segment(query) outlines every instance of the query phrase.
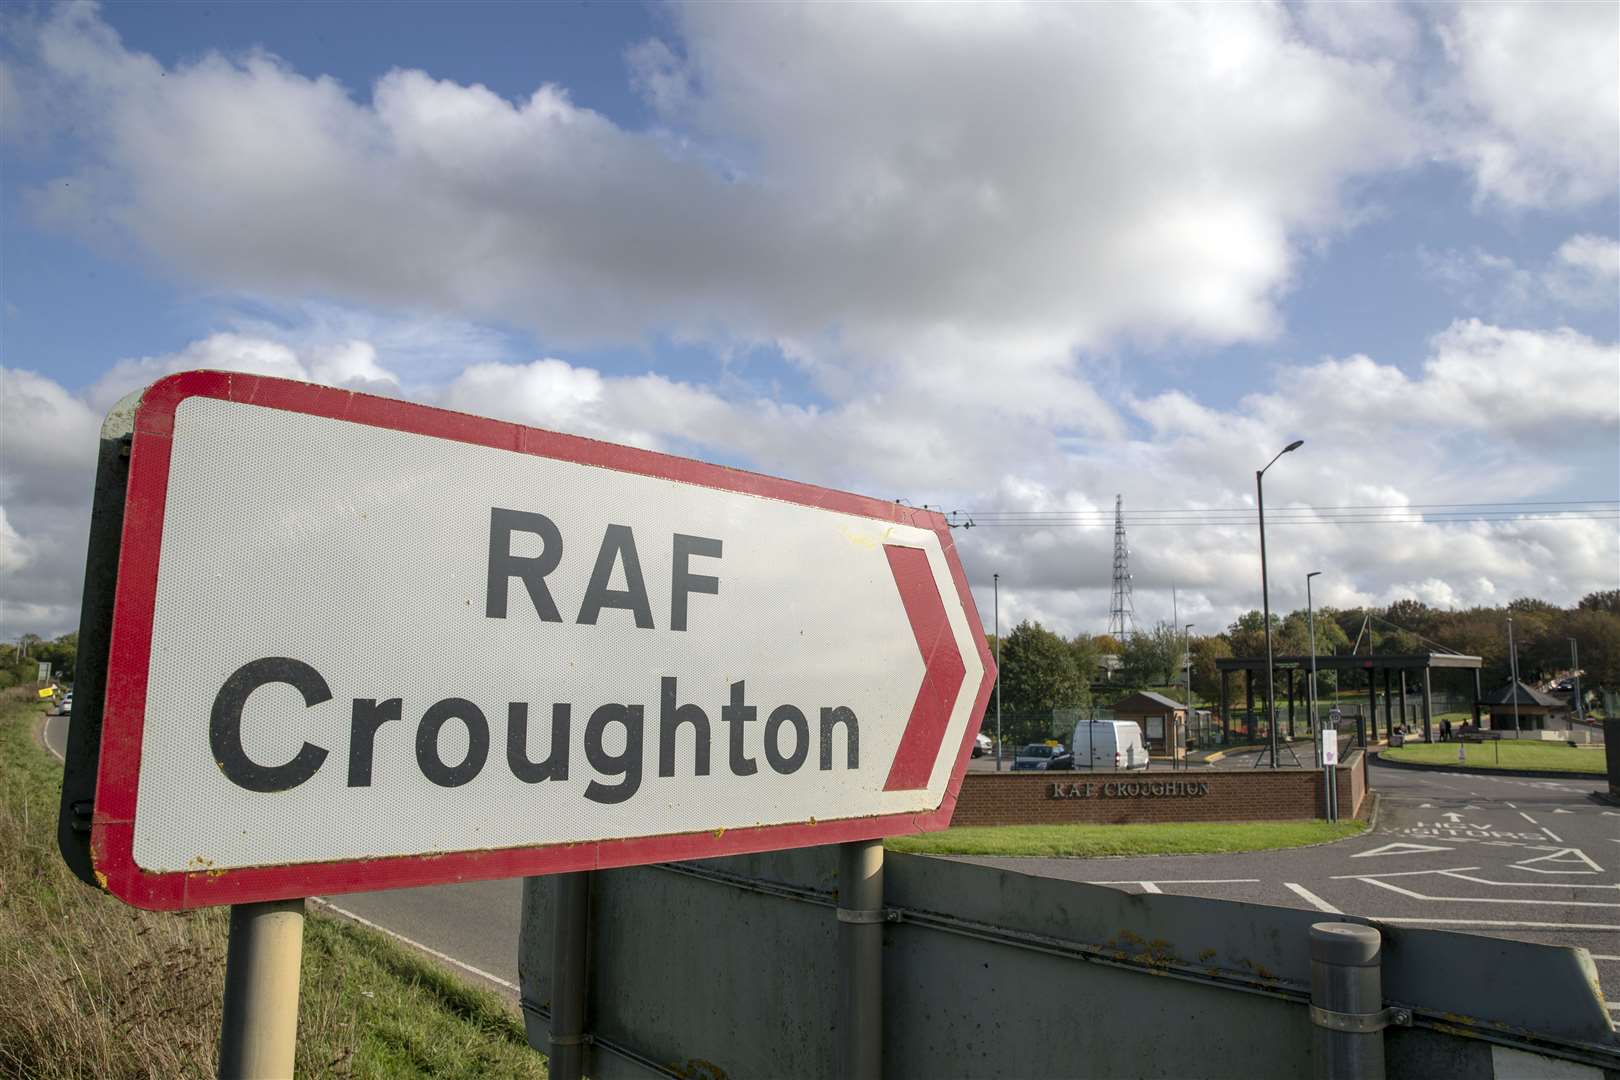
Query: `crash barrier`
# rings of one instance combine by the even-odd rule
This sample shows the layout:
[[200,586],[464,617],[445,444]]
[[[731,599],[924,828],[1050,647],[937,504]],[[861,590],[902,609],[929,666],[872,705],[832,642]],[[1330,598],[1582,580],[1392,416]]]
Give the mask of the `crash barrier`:
[[[1620,1045],[1601,999],[1593,962],[1584,950],[1340,918],[1337,922],[1376,929],[1379,948],[1335,941],[1313,951],[1313,927],[1329,918],[1321,913],[1167,894],[1144,895],[941,858],[887,852],[878,899],[841,900],[838,849],[826,848],[593,873],[590,887],[582,1028],[567,1035],[585,1047],[587,1075],[600,1078],[839,1077],[850,1032],[842,1013],[841,930],[871,927],[881,935],[881,1014],[860,1027],[881,1032],[881,1075],[891,1080],[992,1077],[1173,1077],[1294,1078],[1310,1075],[1348,1035],[1364,1049],[1348,1057],[1364,1066],[1372,1042],[1382,1045],[1385,1071],[1317,1075],[1369,1077],[1583,1077],[1595,1080],[1620,1067]],[[531,1045],[544,1049],[550,1035],[556,885],[545,878],[525,882],[519,958],[522,1006]]]
[[[1154,768],[1146,771],[966,772],[952,823],[959,826],[1033,824],[1228,821],[1310,819],[1325,816],[1322,772],[1311,768],[1215,770],[1209,769],[1171,770]],[[1343,756],[1337,769],[1339,818],[1351,818],[1363,811],[1368,788],[1366,755],[1358,749]],[[1305,764],[1309,766],[1309,747],[1300,749]]]

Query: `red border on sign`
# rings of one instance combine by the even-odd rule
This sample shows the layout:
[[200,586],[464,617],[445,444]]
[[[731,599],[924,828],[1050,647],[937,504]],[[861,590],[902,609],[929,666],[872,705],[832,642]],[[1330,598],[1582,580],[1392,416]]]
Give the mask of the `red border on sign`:
[[843,842],[943,829],[952,817],[978,727],[968,722],[940,806],[928,812],[569,844],[210,871],[149,873],[134,864],[133,843],[157,578],[176,409],[188,397],[204,397],[335,419],[770,498],[928,529],[937,534],[984,669],[971,716],[981,715],[995,680],[995,668],[949,529],[939,513],[687,459],[395,400],[274,378],[194,370],[165,377],[146,389],[136,412],[115,603],[91,843],[93,867],[109,892],[138,907],[165,910],[687,860]]

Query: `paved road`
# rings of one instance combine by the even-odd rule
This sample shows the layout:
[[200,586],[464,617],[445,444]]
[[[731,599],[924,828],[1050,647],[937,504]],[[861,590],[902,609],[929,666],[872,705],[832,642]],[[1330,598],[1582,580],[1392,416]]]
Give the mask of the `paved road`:
[[1240,854],[1091,860],[1057,859],[973,859],[978,863],[1148,893],[1176,893],[1365,916],[1388,922],[1586,948],[1594,957],[1606,998],[1620,1011],[1620,811],[1587,798],[1601,786],[1598,780],[1542,780],[1372,767],[1371,778],[1382,804],[1376,831],[1354,839],[1310,848]]
[[[1105,884],[1131,891],[1195,895],[1366,916],[1389,922],[1584,947],[1594,956],[1606,998],[1620,1011],[1620,811],[1589,800],[1601,781],[1542,780],[1372,767],[1372,780],[1383,801],[1375,833],[1320,847],[1240,854],[1119,859],[977,859],[972,861],[1065,879]],[[331,904],[450,962],[516,996],[521,881],[509,880],[332,897]],[[60,754],[67,724],[54,717],[47,720],[46,741]]]

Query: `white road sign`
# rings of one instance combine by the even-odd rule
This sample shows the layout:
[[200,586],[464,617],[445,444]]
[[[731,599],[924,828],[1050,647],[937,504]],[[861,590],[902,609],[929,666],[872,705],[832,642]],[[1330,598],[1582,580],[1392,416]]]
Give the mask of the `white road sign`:
[[177,907],[667,860],[849,840],[945,827],[994,672],[946,524],[937,514],[694,462],[379,398],[263,378],[192,371],[149,387],[136,415],[92,845],[110,890],[143,907]]
[[1320,732],[1321,744],[1321,758],[1324,766],[1334,766],[1338,764],[1338,740],[1336,728],[1325,728]]

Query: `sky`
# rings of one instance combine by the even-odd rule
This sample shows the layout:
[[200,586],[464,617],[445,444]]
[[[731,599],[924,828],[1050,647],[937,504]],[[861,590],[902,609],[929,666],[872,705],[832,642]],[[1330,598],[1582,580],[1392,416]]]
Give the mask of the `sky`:
[[1124,497],[1138,622],[1178,619],[1212,633],[1261,602],[1253,474],[1289,441],[1306,442],[1265,473],[1272,606],[1302,608],[1308,571],[1317,605],[1496,605],[1527,594],[1566,604],[1620,580],[1620,5],[1595,4],[826,4],[124,3],[0,7],[0,637],[76,627],[98,425],[114,401],[169,371],[209,367],[301,378],[656,449],[958,513],[955,537],[986,626],[1015,623],[1032,618],[1066,634],[1108,626],[1115,495]]

